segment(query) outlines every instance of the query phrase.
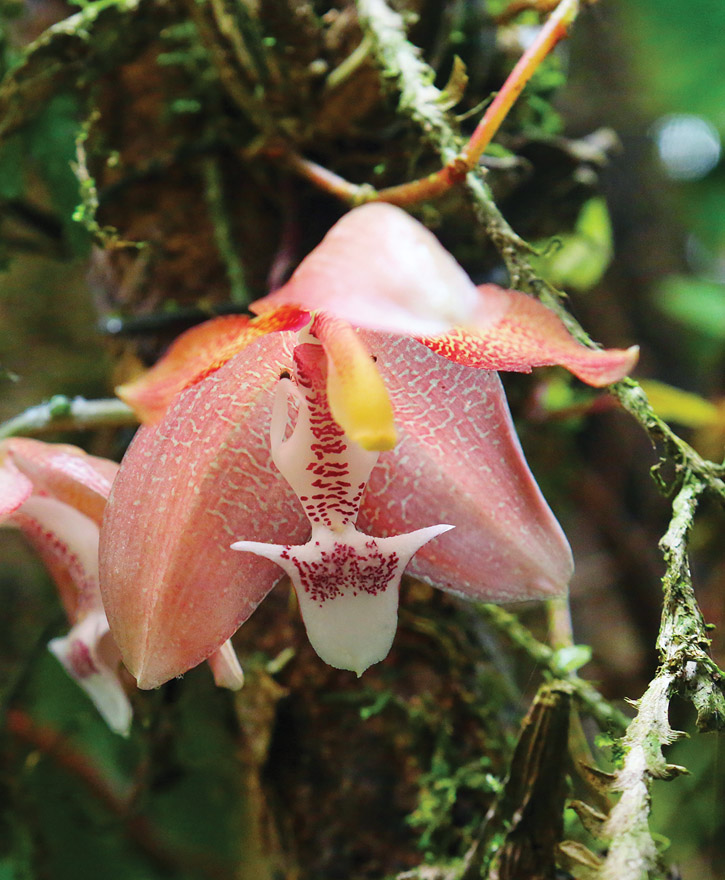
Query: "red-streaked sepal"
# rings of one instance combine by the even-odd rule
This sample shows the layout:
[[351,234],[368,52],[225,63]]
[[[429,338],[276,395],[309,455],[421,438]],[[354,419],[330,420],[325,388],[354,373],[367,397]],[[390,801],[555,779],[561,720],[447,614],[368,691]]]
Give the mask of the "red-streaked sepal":
[[18,470],[14,463],[4,454],[5,450],[0,448],[0,494],[0,524],[8,518],[31,496],[33,488],[32,482]]
[[457,527],[421,548],[407,570],[437,587],[481,601],[513,601],[548,598],[565,592],[572,572],[572,557],[566,538],[541,493],[521,451],[498,375],[494,372],[464,367],[439,357],[413,340],[368,332],[361,336],[374,355],[393,402],[400,441],[394,450],[382,453],[371,475],[361,508],[359,527],[374,534],[391,535],[430,524],[431,518]]
[[302,329],[311,319],[307,312],[294,307],[284,307],[262,317],[253,319],[239,315],[224,316],[212,319],[192,328],[179,336],[158,363],[134,381],[120,386],[115,390],[118,396],[131,406],[144,424],[155,424],[161,419],[176,395],[215,371],[257,339],[271,332]]
[[232,544],[232,549],[255,554],[276,562],[290,577],[294,586],[310,643],[322,660],[335,668],[353,671],[359,676],[370,666],[384,659],[390,650],[397,627],[398,592],[401,577],[412,556],[427,542],[453,527],[448,525],[435,525],[406,534],[385,538],[371,537],[349,525],[341,532],[322,526],[314,528],[310,540],[302,546],[264,544],[256,542],[242,541]]
[[55,581],[68,616],[74,625],[68,635],[51,641],[48,646],[67,671],[88,695],[111,729],[124,736],[128,735],[132,714],[131,706],[118,674],[120,655],[109,634],[107,620],[102,606],[98,581],[98,525],[87,516],[55,498],[44,496],[31,496],[12,518],[35,547]]
[[98,542],[99,530],[97,524],[85,515],[54,498],[32,495],[13,516],[12,522],[19,527],[38,553],[54,580],[68,618],[75,624],[89,613],[102,607],[98,583]]
[[[534,298],[515,290],[507,290],[491,284],[478,287],[479,301],[475,316],[469,326],[457,327],[442,335],[417,337],[419,341],[438,354],[459,364],[489,370],[528,372],[534,367],[562,365],[583,381],[595,387],[602,387],[619,380],[629,373],[637,362],[639,349],[635,346],[625,350],[588,348],[575,340],[555,313]],[[491,313],[501,316],[493,324],[489,319]]]

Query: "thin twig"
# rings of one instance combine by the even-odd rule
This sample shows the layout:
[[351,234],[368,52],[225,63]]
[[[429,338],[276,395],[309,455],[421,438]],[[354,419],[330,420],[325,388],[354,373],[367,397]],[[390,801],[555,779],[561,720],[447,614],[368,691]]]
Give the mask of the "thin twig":
[[584,712],[592,716],[603,729],[624,731],[631,720],[625,714],[609,703],[596,689],[592,684],[582,679],[574,672],[567,672],[559,663],[559,655],[556,651],[536,639],[528,629],[515,616],[498,605],[485,604],[479,606],[479,610],[484,619],[498,631],[502,633],[517,647],[555,678],[564,680],[572,686],[575,696]]
[[225,199],[225,189],[222,171],[218,157],[209,156],[202,159],[202,170],[209,213],[212,223],[217,250],[224,263],[230,290],[229,298],[231,303],[239,307],[246,306],[253,298],[246,281],[243,262],[237,251],[234,232]]
[[[442,94],[433,83],[432,71],[406,39],[403,18],[382,0],[357,0],[361,24],[365,30],[363,45],[374,52],[389,79],[395,79],[399,88],[401,109],[416,120],[425,134],[431,135],[445,162],[440,170],[423,178],[378,190],[367,184],[354,184],[293,151],[275,147],[265,151],[268,156],[282,158],[288,166],[317,185],[321,189],[350,204],[356,205],[369,201],[382,201],[400,206],[407,206],[438,197],[466,179],[467,174],[477,168],[480,158],[533,74],[559,41],[565,37],[579,10],[579,0],[562,0],[534,41],[525,52],[484,114],[469,140],[464,146],[446,115]],[[445,148],[441,151],[441,136],[445,139]]]
[[138,420],[131,408],[118,399],[87,400],[81,397],[69,398],[62,395],[55,395],[48,402],[31,407],[0,425],[0,439],[18,435],[32,436],[50,431],[59,431],[131,425],[137,424]]

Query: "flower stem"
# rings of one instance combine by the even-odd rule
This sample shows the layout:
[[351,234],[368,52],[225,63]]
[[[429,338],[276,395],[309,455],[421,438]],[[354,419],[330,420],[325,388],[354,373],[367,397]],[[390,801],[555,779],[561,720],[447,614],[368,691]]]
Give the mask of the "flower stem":
[[529,47],[519,60],[482,118],[462,152],[460,157],[469,169],[474,167],[496,133],[513,105],[536,70],[561,39],[565,37],[579,10],[579,0],[562,0]]
[[325,191],[350,204],[360,204],[367,201],[382,201],[404,207],[438,197],[463,180],[478,164],[480,158],[533,74],[559,41],[565,37],[579,10],[579,0],[562,0],[535,39],[519,60],[464,147],[459,150],[459,142],[445,118],[445,112],[438,106],[441,93],[431,82],[427,66],[418,56],[418,52],[406,39],[402,18],[381,0],[358,0],[359,15],[366,30],[365,46],[372,46],[385,72],[397,79],[401,92],[400,105],[412,115],[418,114],[424,131],[448,132],[447,142],[448,161],[440,170],[426,177],[378,190],[369,185],[356,185],[292,151],[270,150],[267,155],[281,155],[287,165]]

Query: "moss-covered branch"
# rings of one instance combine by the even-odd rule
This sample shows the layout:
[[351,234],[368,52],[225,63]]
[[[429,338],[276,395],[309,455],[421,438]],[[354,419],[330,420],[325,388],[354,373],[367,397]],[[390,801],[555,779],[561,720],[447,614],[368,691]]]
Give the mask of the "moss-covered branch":
[[484,604],[479,607],[479,612],[490,625],[509,639],[515,647],[522,651],[545,670],[552,678],[563,679],[571,689],[574,696],[584,713],[592,716],[603,729],[624,731],[629,723],[629,718],[604,698],[592,684],[580,678],[575,671],[568,671],[564,662],[564,654],[537,640],[528,629],[519,621],[517,617],[498,605]]
[[674,500],[672,521],[660,544],[667,565],[663,580],[664,604],[661,626],[657,645],[661,662],[658,672],[638,704],[638,712],[622,741],[625,760],[613,786],[622,795],[612,811],[604,828],[605,836],[611,840],[607,857],[601,872],[601,880],[642,880],[657,870],[656,844],[649,830],[650,788],[652,779],[668,779],[684,770],[667,763],[662,749],[679,735],[669,725],[668,716],[670,697],[675,693],[687,694],[696,706],[698,727],[705,730],[725,728],[725,695],[723,691],[723,675],[707,654],[708,641],[704,622],[693,593],[687,554],[687,541],[700,496],[705,490],[704,481],[692,477],[687,480]]
[[48,402],[31,407],[11,419],[0,425],[0,439],[21,435],[31,436],[51,431],[75,430],[102,427],[129,425],[137,425],[137,418],[131,409],[123,402],[115,398],[102,400],[87,400],[81,397],[69,398],[63,395],[55,395]]
[[0,142],[32,120],[44,108],[51,97],[65,90],[73,90],[91,85],[103,74],[132,59],[158,36],[161,29],[172,20],[176,12],[174,3],[169,0],[101,0],[86,6],[83,10],[51,27],[25,49],[22,62],[10,70],[0,84]]

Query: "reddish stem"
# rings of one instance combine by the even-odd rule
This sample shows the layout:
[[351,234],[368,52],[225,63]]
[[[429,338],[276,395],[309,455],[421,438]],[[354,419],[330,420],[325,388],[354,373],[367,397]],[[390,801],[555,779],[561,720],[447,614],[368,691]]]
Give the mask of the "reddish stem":
[[382,201],[401,206],[408,206],[441,195],[465,178],[468,172],[475,168],[481,156],[497,132],[512,106],[543,60],[567,33],[579,10],[579,0],[562,0],[530,46],[524,53],[487,110],[460,155],[438,171],[423,178],[377,191],[369,185],[356,185],[320,165],[309,160],[292,151],[285,151],[277,147],[267,152],[270,157],[282,157],[291,168],[323,190],[349,204],[359,204],[369,201]]
[[517,63],[493,101],[488,107],[461,155],[462,160],[472,169],[499,129],[512,106],[544,59],[568,32],[568,28],[578,13],[579,0],[562,0],[541,30],[534,41],[524,53]]

